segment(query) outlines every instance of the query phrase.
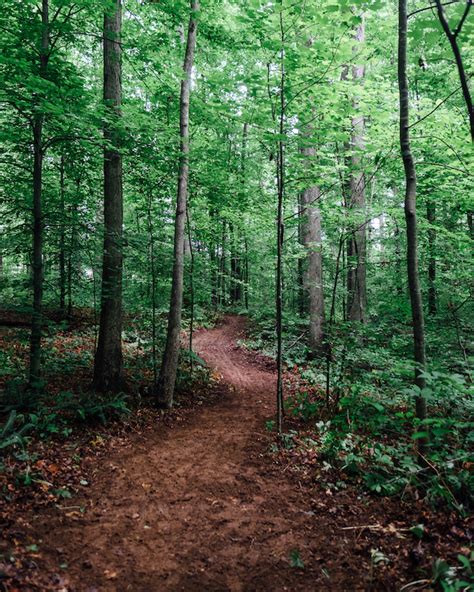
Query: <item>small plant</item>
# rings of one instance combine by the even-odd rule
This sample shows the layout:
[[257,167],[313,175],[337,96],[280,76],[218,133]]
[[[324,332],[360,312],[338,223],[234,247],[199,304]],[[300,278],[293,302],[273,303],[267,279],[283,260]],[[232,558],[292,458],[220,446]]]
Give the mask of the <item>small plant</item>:
[[299,569],[304,569],[305,565],[301,557],[300,553],[298,549],[293,549],[290,554],[290,563],[291,567]]
[[269,420],[265,422],[265,427],[268,432],[270,432],[274,431],[276,423],[275,420]]
[[82,393],[75,404],[75,410],[81,420],[89,422],[99,421],[105,424],[107,421],[123,414],[127,414],[131,411],[127,406],[127,397],[123,394],[119,394],[112,397],[99,397],[94,393]]
[[474,550],[469,557],[460,554],[457,556],[458,562],[458,566],[450,566],[444,559],[436,559],[433,565],[432,578],[431,582],[440,590],[444,592],[467,592],[474,588],[474,572],[473,568],[474,556]]
[[295,448],[296,445],[295,440],[296,436],[297,438],[297,432],[293,430],[291,430],[287,433],[285,433],[281,434],[281,443],[282,447],[286,449],[290,449]]
[[12,410],[5,424],[0,429],[0,449],[4,449],[16,445],[24,446],[25,440],[25,435],[33,427],[31,423],[25,423],[17,430],[15,424],[19,421],[23,421],[23,416],[17,414],[16,410]]

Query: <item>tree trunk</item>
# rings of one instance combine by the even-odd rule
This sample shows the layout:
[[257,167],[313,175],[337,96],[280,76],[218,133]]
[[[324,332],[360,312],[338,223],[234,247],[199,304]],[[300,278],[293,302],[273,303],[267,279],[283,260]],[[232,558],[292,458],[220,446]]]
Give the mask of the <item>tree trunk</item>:
[[[324,297],[322,279],[322,248],[321,225],[321,214],[318,203],[321,190],[315,185],[303,191],[300,199],[301,207],[301,233],[302,243],[306,251],[306,259],[303,269],[303,287],[309,311],[309,345],[312,355],[318,355],[323,350],[324,306]],[[310,147],[303,150],[308,168],[316,155],[316,148]]]
[[219,277],[220,285],[219,295],[220,306],[226,306],[227,302],[226,285],[227,287],[226,278],[227,274],[226,257],[226,247],[227,243],[226,236],[226,222],[224,219],[222,222],[222,237],[221,246],[220,269]]
[[[71,219],[70,240],[67,267],[67,314],[68,318],[72,318],[73,312],[73,278],[74,256],[76,245],[76,228],[78,221],[78,206],[76,202],[72,207],[71,214]],[[79,176],[76,181],[76,189],[77,195],[79,195],[80,189],[81,179]],[[95,305],[94,306],[94,314],[96,309]],[[94,297],[94,303],[95,303],[95,295]]]
[[[414,357],[416,365],[415,374],[415,382],[419,389],[416,399],[416,411],[418,419],[424,420],[427,414],[426,403],[422,390],[425,386],[425,380],[422,374],[426,365],[425,352],[424,319],[418,267],[416,202],[416,171],[411,149],[409,131],[409,96],[407,72],[407,0],[399,0],[399,28],[398,51],[398,76],[400,111],[400,145],[405,174],[405,209],[407,244],[407,262],[408,280],[412,314],[414,350]],[[422,438],[418,440],[420,453],[423,454],[428,444],[428,438]]]
[[[307,313],[307,305],[304,288],[304,260],[302,256],[299,256],[297,263],[297,310],[299,317],[303,319]],[[298,241],[301,246],[304,246],[303,233],[303,193],[300,193],[298,197]]]
[[168,408],[172,407],[176,380],[180,342],[180,338],[183,292],[184,249],[189,169],[189,108],[191,88],[191,79],[197,35],[197,18],[200,7],[199,0],[191,0],[190,6],[191,12],[188,29],[186,48],[183,68],[184,74],[181,84],[180,101],[180,156],[175,224],[173,273],[166,343],[162,364],[158,381],[155,388],[159,405]]
[[[42,202],[42,185],[44,149],[43,142],[44,115],[40,108],[34,116],[33,127],[33,152],[34,156],[33,177],[33,253],[32,264],[33,270],[33,305],[32,324],[30,338],[30,353],[29,386],[35,389],[39,388],[41,381],[41,353],[42,319],[43,281],[43,225]],[[40,58],[40,77],[46,79],[47,75],[49,55],[49,0],[42,0],[41,16],[42,20],[42,28]]]
[[[366,318],[367,299],[366,288],[366,229],[365,216],[366,218],[365,175],[361,169],[362,161],[361,155],[364,149],[365,120],[363,115],[356,115],[352,120],[350,171],[350,208],[355,215],[355,222],[351,224],[352,228],[347,247],[348,269],[347,285],[348,289],[348,320],[365,322]],[[358,26],[355,34],[355,38],[358,44],[362,45],[365,40],[365,28],[363,20]],[[352,69],[352,77],[355,82],[363,80],[364,74],[364,66],[354,65]],[[358,110],[358,101],[354,100],[354,109]]]
[[100,319],[98,343],[94,368],[94,386],[97,390],[117,392],[123,387],[122,364],[122,284],[123,262],[123,209],[122,186],[122,158],[120,152],[120,133],[119,127],[121,99],[121,0],[114,0],[114,11],[104,14],[104,38],[103,42],[104,62],[104,102],[106,106],[106,120],[104,126],[104,137],[106,144],[104,150],[104,243]]
[[231,258],[230,262],[231,268],[231,301],[232,305],[240,304],[242,299],[242,288],[241,290],[242,283],[241,258],[239,250],[239,242],[237,237],[238,235],[233,224],[229,224],[229,229],[231,245]]
[[249,254],[248,241],[246,236],[244,236],[245,259],[244,276],[244,303],[247,311],[249,307],[249,274],[250,273],[249,268]]
[[59,259],[59,284],[60,298],[59,306],[62,316],[65,312],[66,304],[66,254],[65,250],[66,230],[65,190],[65,167],[64,156],[62,153],[60,161],[60,232]]
[[214,208],[210,208],[209,213],[210,226],[211,230],[208,246],[210,269],[211,300],[211,305],[214,310],[218,309],[219,289],[219,280],[218,255],[217,242],[215,239],[215,226],[216,212]]
[[279,135],[276,165],[277,187],[277,202],[276,235],[277,243],[276,288],[275,300],[276,310],[277,365],[276,405],[277,409],[276,421],[278,433],[281,437],[282,429],[284,400],[283,383],[283,299],[283,257],[284,223],[285,173],[285,146],[284,142],[285,130],[285,79],[284,49],[285,39],[283,19],[283,7],[281,3],[279,16],[281,37],[280,58],[280,76],[279,95],[280,101],[279,124]]
[[427,205],[427,219],[429,224],[428,233],[428,247],[429,251],[428,272],[428,310],[430,315],[435,315],[437,311],[436,278],[436,230],[434,226],[436,219],[436,204],[430,200]]

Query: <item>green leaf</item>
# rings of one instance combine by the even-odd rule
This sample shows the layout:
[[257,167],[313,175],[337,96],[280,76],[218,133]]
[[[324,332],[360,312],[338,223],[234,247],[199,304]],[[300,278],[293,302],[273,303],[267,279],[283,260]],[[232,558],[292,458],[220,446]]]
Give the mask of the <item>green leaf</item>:
[[300,555],[300,554],[299,550],[295,549],[293,549],[290,554],[290,565],[294,568],[300,569],[304,569],[305,567],[304,563]]

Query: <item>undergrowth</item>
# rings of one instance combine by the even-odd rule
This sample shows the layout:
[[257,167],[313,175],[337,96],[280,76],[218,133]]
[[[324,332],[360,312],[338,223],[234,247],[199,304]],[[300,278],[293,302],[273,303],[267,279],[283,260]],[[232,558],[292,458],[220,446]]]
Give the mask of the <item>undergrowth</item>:
[[[310,361],[305,344],[306,326],[296,317],[288,317],[286,321],[285,360],[288,372],[285,386],[287,429],[282,441],[284,446],[301,448],[316,455],[329,474],[335,469],[348,480],[358,484],[374,494],[423,497],[431,504],[445,503],[464,514],[472,504],[474,424],[474,393],[470,373],[462,356],[439,356],[437,348],[430,348],[429,371],[424,374],[427,386],[423,393],[429,409],[428,419],[421,422],[415,416],[414,401],[419,392],[412,383],[413,367],[410,361],[410,333],[403,324],[399,327],[381,323],[356,330],[348,324],[341,323],[334,327],[328,339],[329,354]],[[271,322],[261,318],[245,346],[273,356],[274,328]],[[417,440],[427,435],[430,439],[429,451],[421,457],[417,452]]]

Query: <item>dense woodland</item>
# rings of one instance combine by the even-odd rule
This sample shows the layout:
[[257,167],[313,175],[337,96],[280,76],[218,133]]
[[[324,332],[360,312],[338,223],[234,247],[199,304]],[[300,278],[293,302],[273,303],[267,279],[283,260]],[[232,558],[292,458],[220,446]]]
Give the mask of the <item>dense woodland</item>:
[[[317,479],[365,494],[421,503],[430,512],[444,512],[464,524],[472,503],[472,296],[474,117],[471,80],[474,63],[474,24],[472,0],[275,0],[0,0],[0,440],[1,500],[15,504],[8,483],[22,481],[22,491],[34,486],[28,478],[37,446],[59,447],[113,419],[127,422],[144,407],[160,408],[158,419],[186,406],[189,393],[214,388],[205,353],[193,347],[194,335],[234,314],[247,317],[247,329],[236,344],[252,357],[273,360],[272,407],[258,429],[269,435],[271,455],[301,467],[313,453],[327,472]],[[424,557],[434,570],[405,589],[468,590],[473,561],[465,544],[451,547],[451,557]],[[296,550],[290,562],[296,570],[304,565]],[[385,566],[385,555],[372,557],[372,565]],[[414,537],[423,538],[423,525],[417,524]]]

